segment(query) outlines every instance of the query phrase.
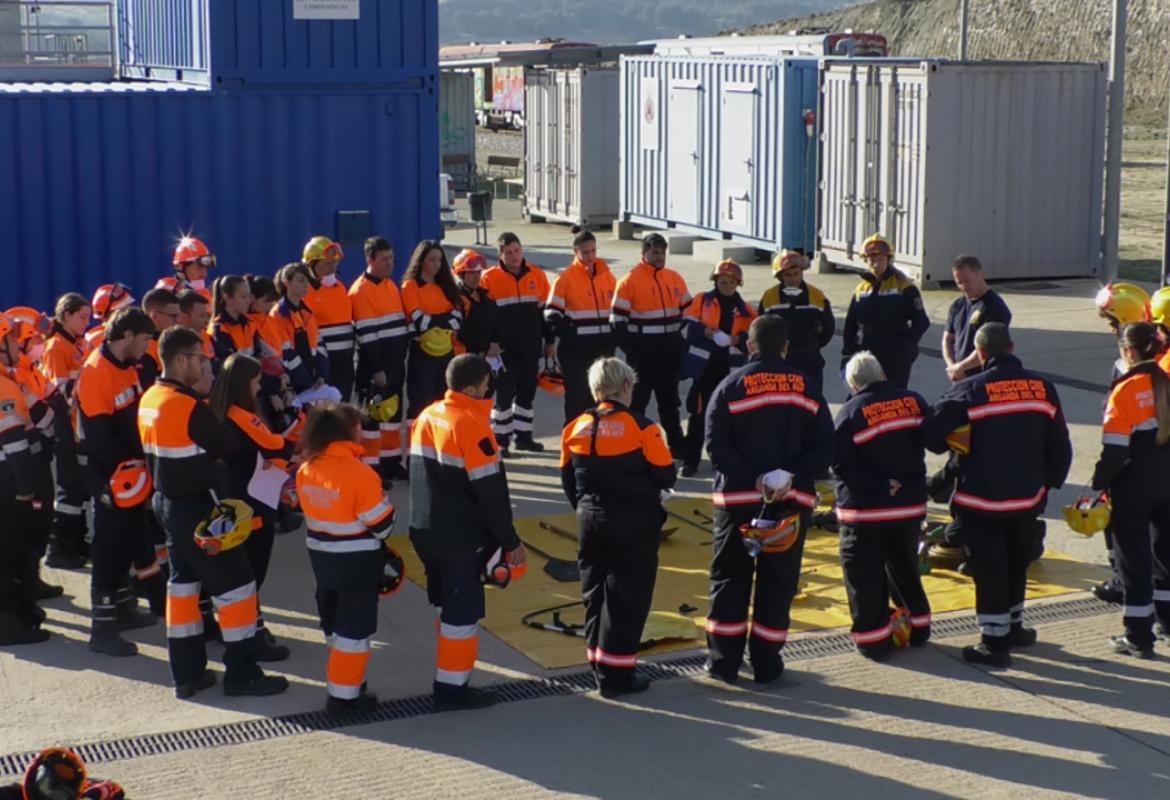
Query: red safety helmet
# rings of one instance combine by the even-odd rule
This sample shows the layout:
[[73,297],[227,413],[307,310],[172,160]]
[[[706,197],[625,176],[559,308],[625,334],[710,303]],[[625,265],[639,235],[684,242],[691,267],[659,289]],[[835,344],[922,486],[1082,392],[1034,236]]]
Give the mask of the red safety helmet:
[[100,286],[95,292],[91,304],[94,315],[99,321],[106,321],[113,313],[122,308],[132,305],[135,301],[130,288],[123,283],[114,283]]
[[762,554],[783,553],[792,548],[798,540],[800,531],[800,513],[795,513],[777,520],[758,519],[740,525],[740,533],[749,554],[754,557]]
[[197,262],[203,266],[210,268],[216,266],[216,258],[202,240],[194,237],[184,236],[177,244],[174,251],[172,263],[175,268],[180,269],[185,265],[192,262]]
[[729,259],[725,259],[717,264],[712,271],[710,279],[715,282],[719,277],[728,276],[735,278],[738,287],[743,285],[743,271],[739,264],[734,261]]
[[150,497],[153,487],[151,473],[145,461],[141,459],[132,459],[119,463],[109,481],[111,499],[116,507],[126,509],[134,508],[140,506]]
[[87,785],[87,775],[84,763],[78,755],[72,751],[64,748],[49,748],[41,752],[32,762],[26,770],[21,787],[25,800],[72,800],[80,797]]
[[404,560],[398,552],[388,545],[384,545],[385,562],[383,568],[378,591],[380,597],[388,597],[395,594],[400,590],[406,579],[406,565]]
[[560,366],[555,359],[546,358],[543,367],[539,372],[537,378],[538,387],[550,394],[556,396],[563,396],[565,392],[565,381]]
[[496,548],[489,556],[485,563],[481,577],[482,581],[486,584],[496,586],[500,588],[506,588],[512,580],[518,580],[526,574],[526,564],[512,565],[507,561],[506,553],[500,548]]
[[481,272],[487,268],[487,261],[483,255],[472,249],[464,249],[457,255],[452,263],[452,269],[456,275],[462,274],[466,272]]

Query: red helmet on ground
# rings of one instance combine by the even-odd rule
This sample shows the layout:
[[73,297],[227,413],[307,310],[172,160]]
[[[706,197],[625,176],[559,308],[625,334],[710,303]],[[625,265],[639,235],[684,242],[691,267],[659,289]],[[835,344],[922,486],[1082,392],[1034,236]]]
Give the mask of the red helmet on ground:
[[464,249],[457,255],[452,263],[452,269],[456,275],[462,274],[466,272],[481,272],[487,268],[487,262],[484,256],[472,249]]
[[111,499],[116,507],[126,509],[138,507],[148,500],[153,489],[151,473],[145,461],[140,459],[132,459],[119,463],[109,481]]
[[738,287],[743,285],[743,273],[742,269],[738,263],[729,259],[719,262],[712,271],[710,280],[715,281],[719,278],[725,276],[735,278]]
[[79,797],[87,784],[87,775],[84,763],[78,755],[70,750],[62,748],[50,748],[41,752],[31,763],[27,769],[21,786],[24,798],[28,800],[54,800]]
[[209,268],[214,267],[217,260],[203,241],[195,237],[185,236],[178,242],[174,251],[172,264],[177,268],[181,268],[185,263],[198,262]]
[[97,319],[103,321],[108,319],[115,311],[133,304],[135,300],[129,287],[121,283],[101,285],[95,292],[91,304],[94,315]]

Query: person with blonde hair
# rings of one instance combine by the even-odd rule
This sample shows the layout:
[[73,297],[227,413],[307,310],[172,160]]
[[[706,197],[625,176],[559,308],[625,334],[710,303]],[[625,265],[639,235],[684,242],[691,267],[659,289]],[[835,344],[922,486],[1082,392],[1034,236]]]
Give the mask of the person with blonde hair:
[[634,370],[619,358],[599,358],[588,368],[587,381],[596,405],[570,422],[563,431],[560,462],[564,492],[577,514],[580,568],[588,659],[595,672],[601,694],[608,698],[648,689],[649,679],[636,673],[636,655],[651,603],[656,576],[659,533],[665,518],[660,496],[674,485],[677,475],[661,426],[629,409],[637,379]]

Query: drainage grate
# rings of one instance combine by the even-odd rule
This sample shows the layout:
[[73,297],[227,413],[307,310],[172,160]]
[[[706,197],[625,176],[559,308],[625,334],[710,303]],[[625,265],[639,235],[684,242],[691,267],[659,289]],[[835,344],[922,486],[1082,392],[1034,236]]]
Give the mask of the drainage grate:
[[[430,696],[419,696],[383,702],[370,712],[340,720],[328,716],[321,711],[307,712],[173,732],[146,735],[79,745],[73,748],[87,764],[98,764],[127,759],[263,741],[359,725],[408,719],[433,713]],[[584,693],[596,687],[591,671],[581,671],[548,678],[533,678],[493,685],[502,702],[514,702]],[[853,653],[854,647],[849,633],[810,634],[788,641],[784,650],[786,662]],[[1052,623],[1117,611],[1116,607],[1089,597],[1030,606],[1026,616],[1029,623]],[[699,675],[703,670],[705,655],[693,654],[644,663],[641,668],[653,682]],[[942,638],[975,634],[978,630],[972,613],[932,621],[932,638]],[[37,754],[31,751],[0,756],[0,776],[20,775]]]

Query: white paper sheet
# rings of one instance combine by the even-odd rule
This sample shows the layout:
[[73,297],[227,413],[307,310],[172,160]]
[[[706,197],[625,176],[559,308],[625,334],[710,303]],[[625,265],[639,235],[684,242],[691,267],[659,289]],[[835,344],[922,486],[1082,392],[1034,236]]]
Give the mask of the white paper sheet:
[[278,509],[282,488],[290,476],[282,469],[274,467],[265,467],[263,457],[258,452],[256,466],[247,488],[249,496],[274,510]]

